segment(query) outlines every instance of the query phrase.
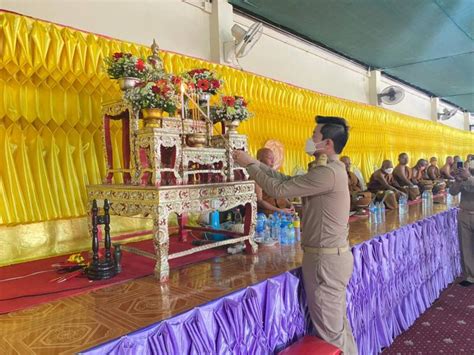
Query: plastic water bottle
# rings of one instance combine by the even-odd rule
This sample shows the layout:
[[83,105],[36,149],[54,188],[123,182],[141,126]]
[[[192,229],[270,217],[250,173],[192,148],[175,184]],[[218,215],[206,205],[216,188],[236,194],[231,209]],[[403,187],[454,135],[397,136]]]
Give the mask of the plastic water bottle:
[[429,196],[428,191],[425,190],[422,194],[422,207],[423,213],[427,213],[429,206]]
[[448,207],[452,207],[453,205],[453,197],[450,193],[450,189],[448,187],[447,192],[447,198],[446,203]]
[[287,236],[288,244],[292,245],[296,244],[295,231],[295,229],[293,223],[290,223],[288,226]]
[[382,201],[380,204],[381,214],[381,223],[384,223],[386,219],[386,210],[385,205]]
[[273,239],[273,226],[274,220],[272,215],[271,215],[267,217],[266,228],[268,232],[269,237]]
[[256,238],[254,238],[258,241],[263,241],[265,238],[265,234],[264,236],[266,221],[266,217],[264,213],[259,213],[257,214],[256,225]]
[[296,212],[293,220],[293,224],[295,233],[295,238],[296,242],[300,242],[301,240],[301,222],[297,212]]
[[288,239],[288,225],[286,221],[282,221],[280,227],[280,244],[283,245],[289,244]]
[[383,218],[382,215],[382,207],[383,203],[382,202],[378,202],[377,204],[376,202],[377,216],[377,223],[382,223]]
[[399,215],[403,215],[405,211],[404,212],[404,207],[405,197],[403,194],[401,197],[400,195],[399,202]]
[[371,203],[369,205],[369,223],[372,224],[376,224],[377,222],[376,207],[373,201],[371,201]]
[[[212,229],[217,229],[217,230],[221,228],[220,224],[219,211],[216,210],[211,213],[211,221],[210,226],[211,224]],[[221,234],[210,233],[210,239],[219,241],[225,239],[225,236]]]
[[280,240],[280,228],[278,219],[274,217],[272,221],[271,230],[272,239],[278,241]]

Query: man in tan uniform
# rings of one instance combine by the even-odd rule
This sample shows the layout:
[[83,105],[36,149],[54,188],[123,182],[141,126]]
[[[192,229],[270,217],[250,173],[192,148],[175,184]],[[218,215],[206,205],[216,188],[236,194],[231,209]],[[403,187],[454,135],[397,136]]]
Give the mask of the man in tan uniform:
[[362,191],[361,183],[359,179],[351,170],[351,161],[348,156],[344,156],[340,158],[340,162],[344,163],[348,177],[348,184],[349,190],[351,197],[351,210],[355,210],[360,207],[367,207],[370,203],[372,199],[372,194],[368,191]]
[[[274,198],[270,196],[258,185],[256,185],[256,189],[257,201],[258,212],[262,212],[268,215],[272,214],[274,212],[281,212],[291,214],[295,212],[295,211],[289,200],[284,198]],[[274,154],[272,150],[268,148],[262,148],[257,151],[257,159],[262,163],[271,168],[273,168],[274,164]]]
[[410,200],[415,200],[420,197],[420,192],[418,187],[411,182],[412,174],[411,170],[407,165],[409,161],[408,155],[405,153],[401,153],[398,158],[399,164],[395,168],[393,172],[394,181],[395,181],[403,192],[406,193]]
[[319,336],[326,341],[338,347],[346,354],[357,354],[357,348],[346,315],[346,288],[353,271],[353,259],[348,240],[348,224],[350,197],[348,187],[348,180],[344,164],[339,161],[338,156],[348,141],[348,128],[344,119],[333,117],[324,117],[318,116],[316,120],[317,124],[312,137],[306,141],[306,152],[318,159],[320,155],[327,155],[328,159],[327,164],[315,165],[304,175],[292,177],[281,174],[265,166],[242,151],[234,151],[234,159],[242,166],[246,167],[251,177],[268,193],[273,196],[290,198],[299,196],[303,198],[303,219],[302,246],[304,251],[303,264],[303,280],[312,322]]
[[381,169],[376,170],[371,176],[368,185],[368,190],[376,195],[378,200],[384,199],[384,202],[387,208],[392,210],[398,208],[398,200],[400,196],[404,194],[394,180],[392,175],[393,171],[393,163],[389,160],[384,160]]
[[449,191],[453,196],[461,192],[461,196],[460,211],[458,215],[458,230],[461,253],[461,261],[465,280],[460,283],[463,286],[472,286],[474,283],[474,175],[474,161],[470,161],[469,169],[457,169],[454,171],[455,181],[452,185]]

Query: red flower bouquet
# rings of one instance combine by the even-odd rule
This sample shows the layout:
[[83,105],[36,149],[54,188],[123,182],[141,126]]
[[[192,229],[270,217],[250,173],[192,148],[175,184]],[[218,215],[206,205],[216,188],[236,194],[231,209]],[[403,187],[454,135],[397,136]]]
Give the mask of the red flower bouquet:
[[223,84],[222,80],[218,79],[215,73],[207,69],[195,69],[190,71],[183,75],[187,82],[187,87],[198,94],[216,94]]
[[125,100],[129,102],[135,110],[153,108],[157,108],[169,113],[171,115],[175,114],[179,101],[179,87],[175,83],[177,79],[172,76],[165,76],[157,81],[139,85],[126,91],[124,95]]
[[107,66],[107,72],[110,78],[115,79],[119,79],[128,77],[133,78],[142,78],[145,73],[145,64],[144,60],[133,55],[130,53],[115,52],[112,56],[105,59],[105,63]]
[[253,115],[247,110],[247,103],[243,97],[237,96],[221,96],[221,105],[215,111],[217,118],[224,121],[232,121],[236,120],[241,121],[245,121]]

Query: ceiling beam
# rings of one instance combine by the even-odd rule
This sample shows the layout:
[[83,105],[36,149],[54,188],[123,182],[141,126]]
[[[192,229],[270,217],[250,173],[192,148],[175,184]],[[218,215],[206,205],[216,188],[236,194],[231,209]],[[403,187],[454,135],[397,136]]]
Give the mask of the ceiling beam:
[[379,68],[383,70],[390,69],[398,68],[411,65],[415,65],[418,64],[431,62],[441,60],[449,59],[468,54],[474,54],[474,51],[469,51],[469,52],[454,54],[456,55],[450,55],[441,57],[426,59],[419,61],[401,64],[396,65],[389,67]]
[[444,14],[459,30],[466,35],[469,39],[474,40],[469,33],[468,33],[452,18],[443,6],[440,5],[437,0],[434,0],[434,2]]
[[454,94],[452,95],[442,95],[442,97],[454,97],[459,96],[474,95],[474,92],[471,92],[469,93]]

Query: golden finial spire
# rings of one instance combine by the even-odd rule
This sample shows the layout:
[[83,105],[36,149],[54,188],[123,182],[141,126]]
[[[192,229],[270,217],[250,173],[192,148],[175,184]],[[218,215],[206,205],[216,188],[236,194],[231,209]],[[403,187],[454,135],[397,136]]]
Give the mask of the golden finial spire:
[[151,46],[152,54],[152,55],[147,58],[149,63],[158,68],[162,69],[163,67],[162,59],[160,58],[159,53],[159,47],[154,38]]

